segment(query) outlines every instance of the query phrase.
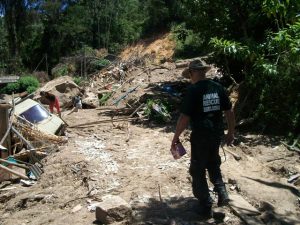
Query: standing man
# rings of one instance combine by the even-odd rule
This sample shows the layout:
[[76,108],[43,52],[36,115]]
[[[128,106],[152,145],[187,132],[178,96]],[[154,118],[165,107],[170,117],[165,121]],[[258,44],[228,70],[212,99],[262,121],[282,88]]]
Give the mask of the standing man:
[[214,189],[218,194],[218,206],[226,205],[229,201],[228,194],[222,178],[220,167],[221,163],[221,159],[219,155],[219,147],[224,134],[223,117],[224,110],[228,126],[228,131],[225,137],[227,145],[233,144],[234,136],[234,131],[235,121],[231,103],[223,87],[219,84],[205,77],[207,71],[210,70],[210,66],[205,65],[199,60],[193,60],[183,72],[183,76],[190,79],[192,84],[188,89],[181,108],[181,114],[178,120],[176,130],[172,142],[172,148],[178,142],[181,134],[187,127],[190,122],[192,131],[191,136],[191,163],[189,171],[192,177],[192,188],[194,196],[199,200],[199,212],[202,217],[211,217],[212,200],[209,193],[208,185],[206,179],[206,169],[208,172],[210,180],[214,185]]

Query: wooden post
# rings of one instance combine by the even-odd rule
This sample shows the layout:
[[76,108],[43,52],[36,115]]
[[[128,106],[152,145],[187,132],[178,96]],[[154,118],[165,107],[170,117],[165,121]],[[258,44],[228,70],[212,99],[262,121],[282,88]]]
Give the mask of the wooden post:
[[48,61],[48,57],[46,52],[45,57],[46,62],[46,66],[47,76],[49,74]]
[[[0,104],[0,141],[6,132],[9,126],[9,116],[8,110],[9,112],[9,106],[6,104]],[[0,151],[0,158],[4,158],[8,157],[11,149],[11,142],[10,133],[2,145],[6,148],[7,148],[7,151],[4,150]],[[11,178],[11,173],[7,173],[6,171],[2,170],[0,170],[0,182],[4,180],[7,180]]]
[[[2,138],[6,132],[9,126],[8,108],[4,107],[0,107],[0,139],[2,139]],[[11,139],[9,134],[8,136],[2,145],[8,149],[9,151],[11,147]],[[1,152],[1,158],[5,158],[2,155],[3,152]],[[2,103],[1,105],[3,105]]]

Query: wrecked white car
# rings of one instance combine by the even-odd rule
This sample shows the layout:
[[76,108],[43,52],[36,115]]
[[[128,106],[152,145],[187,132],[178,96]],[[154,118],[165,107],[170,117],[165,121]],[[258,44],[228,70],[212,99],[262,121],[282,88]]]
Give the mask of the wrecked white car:
[[45,133],[53,134],[58,135],[62,134],[65,127],[65,123],[57,116],[53,114],[52,114],[39,103],[31,99],[27,99],[23,101],[20,101],[22,102],[16,104],[15,109],[15,115],[20,118],[28,121],[37,127],[37,129]]

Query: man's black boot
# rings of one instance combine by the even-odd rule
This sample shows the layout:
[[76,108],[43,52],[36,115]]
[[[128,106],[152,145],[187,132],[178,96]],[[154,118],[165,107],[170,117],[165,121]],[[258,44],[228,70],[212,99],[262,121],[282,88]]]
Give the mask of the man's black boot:
[[228,205],[229,201],[230,201],[225,185],[223,185],[218,187],[217,186],[216,190],[218,194],[218,202],[217,204],[219,207]]
[[197,212],[201,218],[206,219],[212,218],[212,201],[210,197],[207,201],[199,201],[199,203],[196,212],[197,210]]

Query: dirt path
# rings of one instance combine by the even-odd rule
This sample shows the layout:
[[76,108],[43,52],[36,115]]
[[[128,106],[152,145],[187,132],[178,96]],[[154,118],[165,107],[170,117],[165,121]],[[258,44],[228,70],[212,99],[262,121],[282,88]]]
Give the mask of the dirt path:
[[[80,129],[69,129],[69,143],[46,159],[45,173],[35,186],[25,188],[15,184],[17,188],[4,194],[8,196],[5,201],[2,192],[1,224],[5,225],[14,224],[93,224],[95,220],[95,214],[88,211],[89,199],[100,198],[107,194],[119,195],[132,205],[134,212],[135,224],[168,224],[169,219],[173,219],[179,224],[203,224],[192,210],[195,201],[192,197],[190,179],[187,172],[189,164],[188,156],[177,161],[173,160],[169,152],[170,141],[172,137],[171,128],[136,125],[129,125],[130,135],[129,141],[127,134],[127,122],[117,128],[109,124]],[[286,180],[275,173],[257,157],[254,157],[244,153],[246,148],[252,150],[252,155],[256,155],[257,151],[261,151],[260,155],[264,155],[273,148],[257,146],[248,148],[245,143],[243,149],[239,148],[235,149],[242,157],[242,161],[236,161],[227,153],[227,160],[222,167],[226,179],[236,180],[241,194],[256,207],[260,207],[264,201],[275,207],[271,214],[276,217],[277,224],[296,224],[299,217],[299,206],[297,206],[296,188],[286,184]],[[88,121],[103,118],[96,110],[83,110],[68,116],[68,122]],[[242,224],[242,222],[227,209],[227,224]],[[72,211],[77,204],[83,207],[73,214]],[[162,203],[159,197],[159,188],[161,193]],[[14,193],[10,200],[9,193]],[[270,223],[273,218],[267,218]],[[183,143],[188,147],[188,143]],[[92,197],[88,197],[88,192]]]

